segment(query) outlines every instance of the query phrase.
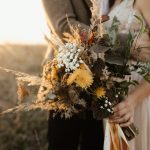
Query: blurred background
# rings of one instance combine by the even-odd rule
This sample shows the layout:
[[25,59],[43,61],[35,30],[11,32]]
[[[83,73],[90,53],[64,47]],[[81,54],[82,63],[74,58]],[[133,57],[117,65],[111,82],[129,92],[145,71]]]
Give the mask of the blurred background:
[[[42,67],[41,64],[44,57],[45,51],[46,53],[47,44],[44,39],[44,34],[48,32],[45,19],[44,12],[42,4],[40,0],[0,0],[0,66],[11,69],[27,73],[33,75],[40,75],[42,71]],[[47,149],[47,112],[33,111],[31,112],[20,112],[16,114],[9,114],[0,116],[0,150],[43,150]],[[14,75],[1,71],[0,72],[0,111],[2,111],[15,106],[17,103],[17,84]]]

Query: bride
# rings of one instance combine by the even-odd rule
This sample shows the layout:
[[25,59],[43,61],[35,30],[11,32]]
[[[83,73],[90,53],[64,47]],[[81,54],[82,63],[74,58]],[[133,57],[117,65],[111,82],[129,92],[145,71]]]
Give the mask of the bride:
[[[133,72],[131,77],[135,80],[139,81],[140,83],[137,87],[131,90],[129,95],[124,99],[126,100],[122,102],[115,107],[114,108],[114,114],[110,120],[112,122],[118,123],[123,127],[127,126],[134,122],[138,128],[140,133],[139,134],[134,140],[131,144],[131,149],[134,150],[150,150],[150,96],[150,83],[149,83]],[[113,18],[115,16],[117,17],[121,24],[119,28],[120,33],[126,33],[130,30],[131,31],[136,31],[138,32],[140,28],[140,24],[139,22],[134,15],[142,17],[146,25],[150,26],[150,1],[148,0],[108,0],[110,1],[104,0],[104,4],[105,12],[107,7],[105,7],[106,2],[109,2],[110,8],[107,12],[110,18],[111,19],[107,22],[105,24],[106,27],[110,26]],[[136,52],[132,52],[132,56],[134,59],[134,62],[139,58],[141,62],[150,60],[150,48],[143,48],[138,56]],[[144,33],[140,38],[138,41],[138,46],[145,47],[149,47],[150,45],[150,32],[148,33]]]

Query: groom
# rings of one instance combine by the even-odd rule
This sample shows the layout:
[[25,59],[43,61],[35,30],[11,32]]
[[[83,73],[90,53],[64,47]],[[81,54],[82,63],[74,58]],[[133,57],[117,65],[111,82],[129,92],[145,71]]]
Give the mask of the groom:
[[[79,145],[80,145],[80,150],[102,150],[103,148],[103,125],[102,121],[98,121],[94,119],[92,113],[89,109],[89,111],[87,111],[82,114],[77,115],[67,120],[63,119],[62,120],[58,114],[55,118],[49,118],[48,134],[49,146],[49,150],[77,150]],[[91,15],[90,6],[91,8],[92,4],[90,0],[42,0],[44,5],[47,17],[48,23],[49,26],[52,32],[56,34],[62,39],[63,37],[63,33],[66,32],[70,32],[67,19],[67,17],[70,23],[70,24],[74,26],[78,26],[80,30],[89,28]],[[90,102],[90,96],[86,96],[86,100]]]

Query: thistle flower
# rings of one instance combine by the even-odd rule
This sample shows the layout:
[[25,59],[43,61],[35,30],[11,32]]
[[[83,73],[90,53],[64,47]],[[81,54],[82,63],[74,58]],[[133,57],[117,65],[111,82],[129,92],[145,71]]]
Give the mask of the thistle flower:
[[80,69],[78,71],[78,75],[75,81],[75,83],[81,87],[81,88],[85,88],[85,89],[91,86],[93,82],[93,78],[92,74],[89,73],[89,71]]
[[105,88],[101,87],[100,87],[96,89],[95,92],[95,93],[98,99],[99,98],[104,97],[106,93]]
[[70,85],[73,83],[75,83],[82,88],[86,89],[87,88],[91,86],[93,82],[93,78],[92,74],[89,70],[85,69],[78,69],[74,71],[69,77],[67,81],[67,84]]

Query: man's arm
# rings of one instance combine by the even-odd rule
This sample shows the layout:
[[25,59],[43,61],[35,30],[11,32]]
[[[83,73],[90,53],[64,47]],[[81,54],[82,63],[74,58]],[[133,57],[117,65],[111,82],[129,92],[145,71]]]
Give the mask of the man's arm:
[[48,24],[54,32],[62,38],[64,32],[68,32],[70,31],[67,19],[67,17],[71,25],[75,26],[79,26],[81,30],[83,29],[87,29],[90,27],[78,21],[72,7],[70,0],[42,0],[46,13],[48,21]]

